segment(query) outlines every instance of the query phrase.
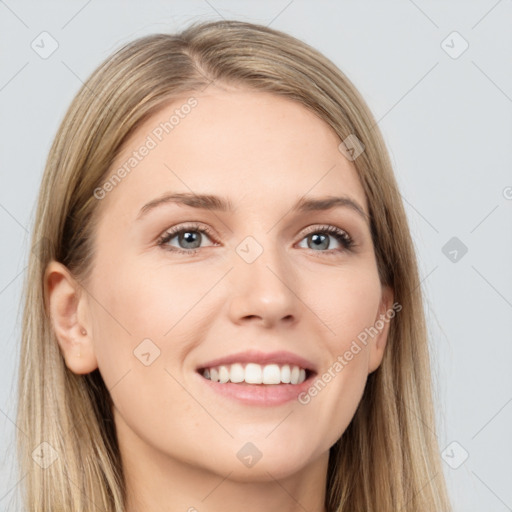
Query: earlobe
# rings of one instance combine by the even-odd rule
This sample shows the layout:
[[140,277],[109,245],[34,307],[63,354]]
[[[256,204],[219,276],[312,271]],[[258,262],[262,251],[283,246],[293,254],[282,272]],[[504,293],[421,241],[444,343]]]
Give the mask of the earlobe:
[[389,286],[384,286],[382,289],[382,297],[378,313],[373,326],[377,333],[374,337],[370,349],[370,355],[368,363],[368,374],[369,374],[376,370],[380,365],[382,361],[387,343],[390,325],[390,323],[395,315],[393,307],[394,294],[393,289]]
[[85,293],[80,285],[64,265],[55,261],[48,263],[45,273],[44,280],[45,298],[54,333],[67,367],[76,374],[86,374],[98,367],[92,344],[91,330],[86,323],[87,303]]

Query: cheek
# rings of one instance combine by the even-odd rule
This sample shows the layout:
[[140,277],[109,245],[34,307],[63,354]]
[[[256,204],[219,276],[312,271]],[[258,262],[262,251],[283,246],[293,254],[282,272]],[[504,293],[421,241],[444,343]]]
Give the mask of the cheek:
[[378,317],[378,313],[382,290],[376,269],[370,265],[355,265],[344,267],[328,273],[316,275],[313,283],[304,283],[304,289],[309,290],[305,301],[311,308],[324,328],[325,335],[323,337],[327,344],[331,353],[344,351],[357,336],[373,325]]
[[218,274],[208,269],[200,270],[186,269],[181,265],[146,265],[126,257],[116,266],[110,263],[97,267],[91,291],[94,298],[91,302],[95,351],[101,373],[107,384],[114,384],[128,371],[139,372],[144,363],[152,361],[168,368],[179,367],[197,339],[201,338],[200,333],[209,318],[211,307],[204,311],[209,300],[203,300],[218,279]]
[[218,278],[212,271],[194,271],[177,264],[173,267],[164,265],[145,265],[135,261],[130,262],[125,259],[118,267],[108,272],[98,272],[96,289],[101,301],[98,313],[105,323],[129,335],[134,340],[149,337],[161,338],[168,334],[206,294]]
[[[198,417],[189,396],[179,383],[183,381],[182,376],[174,369],[179,367],[186,352],[184,337],[179,338],[180,329],[187,325],[187,311],[197,300],[197,295],[202,289],[196,292],[184,282],[164,278],[172,275],[168,270],[145,268],[132,264],[127,257],[117,268],[110,267],[108,272],[99,270],[95,277],[94,296],[99,300],[93,301],[92,315],[95,350],[99,369],[112,398],[119,425],[127,424],[147,441],[169,437],[169,432],[176,430],[171,421],[172,417]],[[177,271],[172,274],[178,276],[181,271]],[[160,411],[156,419],[155,411]]]
[[378,317],[378,313],[381,296],[381,288],[376,269],[368,266],[360,269],[350,268],[339,269],[334,279],[316,281],[317,285],[323,283],[322,287],[308,296],[309,304],[316,304],[316,308],[312,307],[325,329],[322,338],[325,357],[319,374],[310,387],[300,398],[299,402],[311,411],[309,416],[320,424],[329,425],[329,432],[326,437],[326,444],[333,443],[344,431],[352,419],[362,396],[368,375],[368,365],[372,338],[368,333]]

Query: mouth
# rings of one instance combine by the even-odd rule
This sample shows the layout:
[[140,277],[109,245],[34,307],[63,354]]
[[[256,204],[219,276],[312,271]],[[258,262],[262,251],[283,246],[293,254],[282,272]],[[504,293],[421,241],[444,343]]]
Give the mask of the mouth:
[[250,362],[246,363],[238,362],[236,363],[199,368],[197,371],[202,377],[215,383],[224,384],[230,383],[235,384],[242,384],[269,386],[273,386],[286,384],[291,385],[299,385],[312,377],[315,373],[313,370],[293,364],[279,364],[273,363],[264,365]]

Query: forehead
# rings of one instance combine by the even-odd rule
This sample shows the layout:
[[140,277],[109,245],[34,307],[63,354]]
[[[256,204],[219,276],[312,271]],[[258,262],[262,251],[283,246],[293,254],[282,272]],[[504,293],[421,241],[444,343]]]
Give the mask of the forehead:
[[137,129],[126,143],[106,176],[106,181],[123,168],[122,177],[107,195],[103,207],[128,209],[146,202],[168,191],[228,196],[236,209],[242,205],[252,210],[290,204],[305,195],[310,196],[347,194],[355,198],[367,212],[366,198],[354,165],[339,150],[340,139],[329,125],[304,106],[292,100],[266,92],[241,90],[227,91],[210,86],[204,93],[191,93],[166,105],[148,119]]

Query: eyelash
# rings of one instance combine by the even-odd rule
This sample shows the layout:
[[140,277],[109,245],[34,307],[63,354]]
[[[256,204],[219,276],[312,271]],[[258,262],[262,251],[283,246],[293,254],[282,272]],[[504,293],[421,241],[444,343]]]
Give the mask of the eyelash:
[[[169,231],[165,232],[158,240],[157,244],[165,250],[181,254],[192,255],[196,254],[201,248],[189,249],[187,250],[164,245],[171,240],[177,235],[187,232],[192,232],[196,231],[209,236],[215,242],[215,237],[210,229],[202,225],[191,223],[193,224],[173,228]],[[308,250],[317,253],[328,256],[332,256],[339,252],[348,251],[353,251],[356,244],[350,235],[343,230],[334,226],[324,225],[325,226],[313,227],[306,232],[303,237],[313,234],[329,234],[335,237],[339,243],[343,246],[343,249],[331,249],[323,251],[317,251],[308,248]]]

